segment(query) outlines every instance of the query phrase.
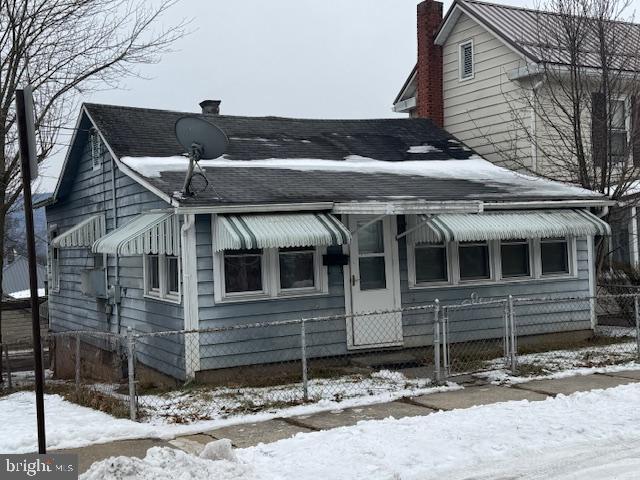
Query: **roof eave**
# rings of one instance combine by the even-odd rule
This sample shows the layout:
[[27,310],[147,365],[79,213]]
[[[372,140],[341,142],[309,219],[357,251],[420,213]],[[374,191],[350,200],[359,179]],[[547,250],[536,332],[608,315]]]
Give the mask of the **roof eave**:
[[[413,68],[396,97],[393,102],[394,107],[400,102],[404,95],[407,89],[411,84],[415,82],[416,77],[417,73],[417,63]],[[395,112],[395,107],[394,110]]]

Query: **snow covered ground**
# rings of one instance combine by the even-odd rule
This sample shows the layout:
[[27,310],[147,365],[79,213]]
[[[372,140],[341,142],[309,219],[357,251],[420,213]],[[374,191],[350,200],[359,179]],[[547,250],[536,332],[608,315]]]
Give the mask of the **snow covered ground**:
[[[140,395],[138,401],[144,413],[144,421],[155,423],[163,422],[180,423],[193,421],[225,418],[270,409],[288,404],[301,403],[303,396],[302,382],[284,385],[255,388],[202,387],[168,392],[157,395]],[[371,398],[390,395],[394,398],[419,395],[433,391],[431,379],[409,379],[399,372],[386,370],[382,370],[368,375],[357,374],[325,379],[310,379],[308,387],[309,400],[313,402],[326,401],[338,402],[349,399],[357,399],[369,403]]]
[[[283,408],[266,408],[259,413],[237,415],[227,419],[203,420],[186,425],[169,424],[165,422],[141,423],[115,418],[107,414],[66,401],[60,395],[45,395],[45,411],[48,449],[73,448],[119,440],[150,437],[170,439],[178,435],[200,432],[231,425],[259,422],[279,417],[306,415],[318,412],[388,402],[400,398],[403,392],[384,392],[364,397],[359,397],[338,401],[322,400],[316,403]],[[37,450],[35,406],[35,398],[33,392],[19,392],[0,398],[0,453],[25,453]],[[461,389],[456,384],[450,384],[446,386],[426,388],[415,391],[430,393]]]
[[111,480],[129,478],[156,480],[180,478],[229,480],[234,479],[359,479],[506,479],[599,480],[605,478],[628,480],[637,478],[640,461],[640,409],[635,407],[640,396],[640,384],[630,384],[611,389],[560,396],[540,402],[509,402],[396,420],[366,421],[355,426],[298,435],[278,442],[235,451],[228,459],[214,461],[166,448],[152,448],[143,460],[121,457],[96,463],[81,479],[86,480]]

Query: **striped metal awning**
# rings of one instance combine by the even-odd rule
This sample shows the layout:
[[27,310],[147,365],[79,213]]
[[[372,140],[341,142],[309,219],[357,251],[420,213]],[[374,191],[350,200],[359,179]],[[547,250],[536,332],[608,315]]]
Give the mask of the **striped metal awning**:
[[325,213],[295,213],[293,214],[257,214],[235,215],[221,215],[217,217],[214,226],[214,251],[263,248],[279,248],[309,246],[319,246],[340,245],[350,243],[351,235],[346,227],[332,215]]
[[587,211],[566,209],[567,210],[545,210],[489,212],[475,215],[469,214],[447,214],[430,216],[422,215],[418,216],[418,222],[424,222],[423,226],[413,231],[411,235],[414,242],[478,241],[515,239],[516,238],[533,238],[576,237],[598,235],[611,235],[609,224]]
[[160,212],[151,212],[138,215],[132,221],[102,237],[93,244],[92,251],[98,253],[115,254],[125,256],[148,254],[157,254],[178,255],[180,251],[180,239],[179,218],[172,213]]
[[105,216],[101,213],[90,217],[73,226],[70,229],[51,240],[51,245],[56,248],[74,248],[81,247],[90,248],[94,242],[105,234]]

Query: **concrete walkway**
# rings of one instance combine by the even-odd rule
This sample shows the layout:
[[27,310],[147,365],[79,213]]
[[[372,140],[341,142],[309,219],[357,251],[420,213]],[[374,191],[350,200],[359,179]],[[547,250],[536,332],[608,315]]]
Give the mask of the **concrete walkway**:
[[162,446],[180,449],[197,455],[210,441],[226,438],[236,447],[243,448],[263,443],[268,443],[291,437],[296,434],[354,425],[360,421],[426,415],[439,410],[450,410],[515,400],[538,401],[561,394],[567,395],[580,391],[610,388],[629,383],[640,382],[640,370],[606,374],[596,374],[558,379],[538,380],[511,386],[500,386],[474,383],[461,390],[437,393],[404,399],[388,403],[330,411],[307,415],[275,419],[263,422],[232,426],[179,437],[169,441],[146,439],[121,441],[68,450],[59,450],[60,453],[79,453],[80,471],[84,472],[95,461],[114,456],[122,455],[144,457],[148,448]]

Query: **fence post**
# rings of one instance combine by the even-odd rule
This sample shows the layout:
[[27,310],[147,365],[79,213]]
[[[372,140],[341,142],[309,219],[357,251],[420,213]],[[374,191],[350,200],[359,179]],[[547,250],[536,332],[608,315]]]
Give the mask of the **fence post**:
[[635,294],[634,299],[634,308],[635,318],[636,338],[636,342],[637,358],[640,358],[640,305],[639,296]]
[[308,389],[308,377],[307,362],[306,339],[306,324],[304,318],[301,321],[301,358],[302,372],[303,394],[303,399],[305,402],[309,400]]
[[439,321],[440,304],[438,299],[435,299],[434,304],[434,316],[433,337],[434,359],[434,367],[435,379],[438,384],[441,380],[441,357],[440,344],[441,340],[440,335],[440,319]]
[[135,360],[134,356],[135,348],[135,341],[131,327],[127,327],[127,348],[128,370],[129,403],[130,417],[132,421],[136,421],[136,402],[135,379]]
[[9,346],[10,345],[6,344],[4,346],[0,344],[0,356],[1,358],[3,346],[6,360],[6,364],[7,384],[10,391],[12,388],[12,374],[10,361],[9,350]]
[[76,394],[79,394],[81,377],[81,363],[80,359],[81,353],[81,349],[80,334],[76,332],[75,339],[75,382]]
[[510,345],[510,358],[512,374],[516,372],[517,366],[517,356],[516,335],[515,330],[514,311],[514,307],[513,296],[509,294],[508,299],[509,325]]
[[442,314],[440,315],[442,345],[443,363],[443,375],[446,379],[450,376],[449,353],[448,324],[448,314],[449,310],[447,306],[443,306],[441,310]]

